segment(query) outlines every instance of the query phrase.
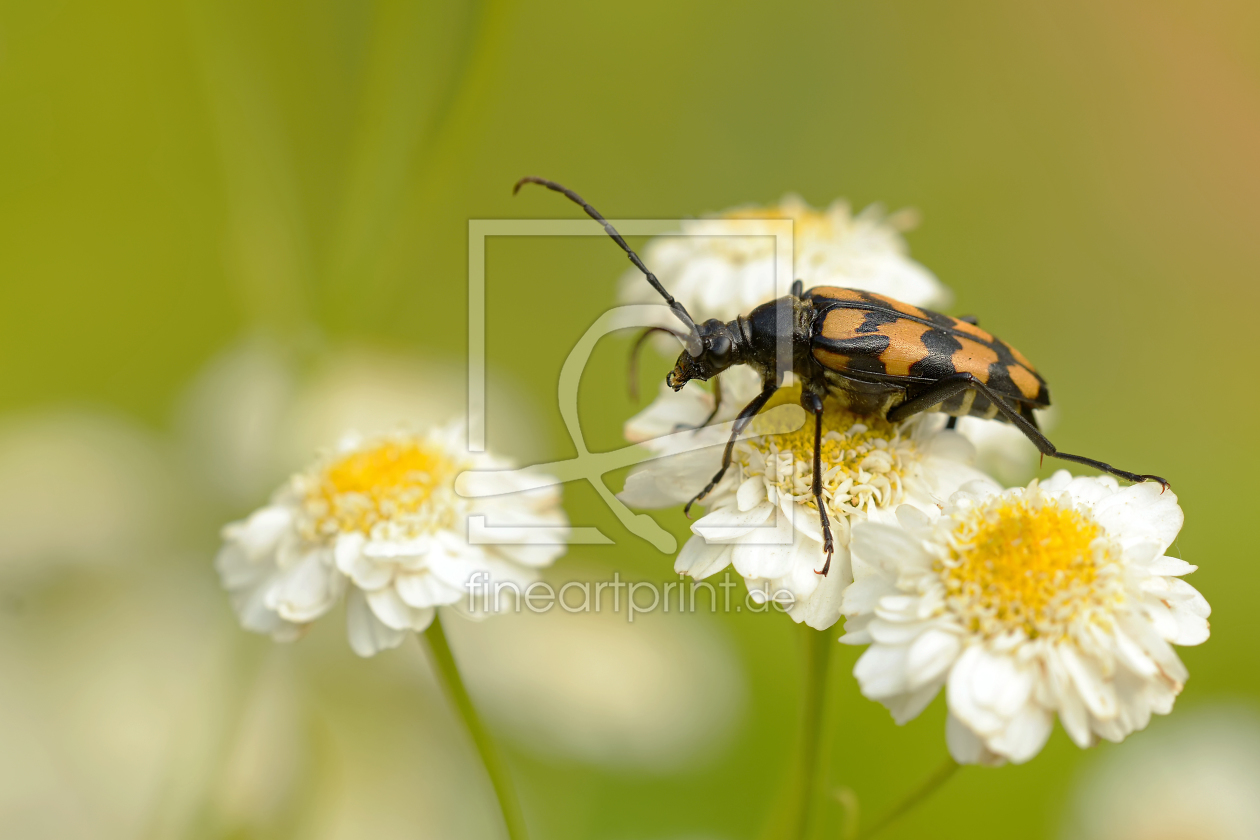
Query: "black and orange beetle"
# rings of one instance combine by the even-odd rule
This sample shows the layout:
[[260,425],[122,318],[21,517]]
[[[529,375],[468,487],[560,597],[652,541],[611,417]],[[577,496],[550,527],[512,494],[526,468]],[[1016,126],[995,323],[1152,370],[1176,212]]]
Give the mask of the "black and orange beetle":
[[603,226],[679,318],[687,332],[676,334],[686,346],[665,382],[677,392],[690,380],[709,380],[735,365],[748,364],[762,376],[762,392],[739,412],[718,473],[687,505],[687,509],[711,492],[729,467],[736,438],[781,386],[782,374],[775,360],[780,336],[790,329],[791,369],[802,384],[801,405],[815,416],[812,492],[817,502],[827,558],[820,574],[827,574],[834,548],[826,510],[822,502],[820,450],[824,398],[831,397],[855,414],[881,416],[894,423],[924,412],[942,412],[953,417],[973,416],[1013,423],[1044,455],[1083,464],[1132,482],[1157,481],[1166,488],[1169,482],[1158,476],[1132,473],[1091,458],[1060,452],[1039,430],[1033,410],[1051,405],[1047,384],[1019,351],[980,328],[973,319],[960,319],[929,311],[875,293],[823,285],[806,291],[798,279],[787,297],[763,304],[727,323],[712,319],[697,325],[683,305],[674,299],[603,216],[574,192],[552,181],[528,176],[516,183],[514,193],[525,183],[535,183],[565,195]]

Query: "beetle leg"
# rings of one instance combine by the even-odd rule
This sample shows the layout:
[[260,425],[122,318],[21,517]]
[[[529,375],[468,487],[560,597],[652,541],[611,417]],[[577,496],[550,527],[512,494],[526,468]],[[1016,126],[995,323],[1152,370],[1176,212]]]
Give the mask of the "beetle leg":
[[715,376],[712,380],[712,394],[714,402],[713,409],[697,429],[702,428],[710,424],[717,415],[720,409],[722,398],[721,383],[720,376]]
[[947,421],[945,428],[947,430],[955,430],[959,419],[957,416],[950,416]]
[[793,282],[790,291],[791,296],[799,299],[803,298],[804,286],[802,280],[798,279]]
[[823,549],[826,554],[826,560],[821,571],[816,570],[816,574],[827,576],[834,551],[833,539],[822,495],[822,475],[821,448],[823,409],[823,401],[818,394],[807,392],[802,395],[802,402],[806,410],[814,413],[815,421],[812,492],[817,505],[823,537]]
[[713,388],[712,394],[714,399],[714,407],[704,420],[697,425],[693,426],[681,423],[674,426],[673,431],[675,432],[687,430],[697,432],[710,424],[716,416],[720,408],[722,396],[721,391],[720,378],[716,377],[712,378]]
[[725,447],[723,455],[722,466],[705,488],[688,502],[684,509],[684,514],[689,513],[691,507],[711,492],[724,475],[730,465],[734,444],[740,434],[779,388],[779,383],[772,378],[765,381],[761,393],[742,409],[733,424],[731,435]]
[[632,401],[638,401],[638,358],[643,345],[650,335],[659,332],[668,333],[684,341],[686,337],[674,330],[664,327],[655,326],[646,328],[639,334],[634,343],[628,358],[627,369],[628,392]]
[[1166,489],[1170,486],[1167,480],[1155,475],[1138,474],[1118,469],[1102,461],[1059,451],[1021,412],[1014,408],[999,395],[970,373],[959,372],[939,380],[923,392],[888,412],[887,419],[896,422],[930,409],[964,390],[971,389],[981,393],[991,401],[998,411],[1031,441],[1044,456],[1048,456],[1089,466],[1131,482],[1157,481]]

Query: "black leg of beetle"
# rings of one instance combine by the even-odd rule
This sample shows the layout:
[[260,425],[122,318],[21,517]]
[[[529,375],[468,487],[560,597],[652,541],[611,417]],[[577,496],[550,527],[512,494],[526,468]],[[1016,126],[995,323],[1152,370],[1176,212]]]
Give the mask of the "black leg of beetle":
[[804,288],[802,280],[798,279],[793,282],[790,291],[791,296],[799,299],[803,298],[803,294]]
[[712,393],[714,401],[714,406],[712,410],[700,424],[693,426],[686,424],[676,424],[673,429],[674,432],[689,430],[697,432],[711,423],[718,413],[721,405],[721,389],[720,378],[715,377],[711,380],[713,384],[713,389]]
[[638,398],[638,360],[641,349],[648,337],[654,333],[661,332],[675,336],[685,343],[686,336],[668,328],[658,326],[645,328],[638,336],[632,346],[627,365],[628,389],[631,399],[636,402]]
[[811,393],[802,395],[802,402],[807,410],[813,412],[815,419],[815,432],[814,437],[812,490],[818,509],[823,537],[823,549],[826,554],[826,559],[822,570],[815,573],[827,576],[834,551],[834,543],[822,494],[822,464],[821,457],[823,402],[819,395]]
[[1157,481],[1166,489],[1169,485],[1166,480],[1156,475],[1138,474],[1118,469],[1104,462],[1082,456],[1061,452],[1026,418],[999,395],[970,373],[960,372],[940,380],[920,394],[888,412],[887,419],[897,422],[913,415],[930,409],[964,390],[972,389],[984,395],[997,407],[998,411],[1027,437],[1043,455],[1086,465],[1132,482]]
[[739,435],[779,388],[779,384],[772,379],[763,384],[763,391],[741,410],[733,424],[731,435],[725,447],[723,455],[722,466],[705,488],[688,502],[684,509],[684,513],[689,513],[691,507],[710,493],[724,475],[730,465],[734,445]]
[[945,428],[947,430],[955,430],[959,419],[957,416],[950,416],[947,421]]
[[714,402],[713,408],[710,413],[697,429],[702,428],[710,424],[720,411],[722,396],[720,376],[712,378],[712,395]]

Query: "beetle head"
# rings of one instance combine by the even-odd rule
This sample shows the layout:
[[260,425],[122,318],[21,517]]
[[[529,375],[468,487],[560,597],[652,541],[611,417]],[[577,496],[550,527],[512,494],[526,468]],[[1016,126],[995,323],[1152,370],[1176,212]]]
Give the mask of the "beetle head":
[[674,368],[666,377],[667,384],[677,392],[687,383],[694,379],[705,381],[719,374],[734,365],[744,363],[744,342],[736,322],[726,324],[714,318],[697,326],[700,343],[699,352],[694,354],[689,347],[681,353]]

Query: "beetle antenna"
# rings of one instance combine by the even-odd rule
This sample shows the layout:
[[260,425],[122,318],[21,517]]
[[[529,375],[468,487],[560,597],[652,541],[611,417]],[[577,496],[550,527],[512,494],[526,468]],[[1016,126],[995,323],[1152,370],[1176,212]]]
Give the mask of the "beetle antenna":
[[559,192],[581,207],[589,216],[602,225],[605,231],[626,253],[631,262],[644,274],[651,285],[664,299],[674,313],[683,323],[689,334],[686,340],[687,350],[694,356],[698,356],[702,349],[697,326],[683,305],[674,299],[663,286],[658,279],[646,266],[634,250],[630,248],[623,238],[601,214],[575,192],[553,181],[531,176],[522,178],[514,185],[513,192],[514,196],[523,184],[530,183],[541,185],[553,191]]

